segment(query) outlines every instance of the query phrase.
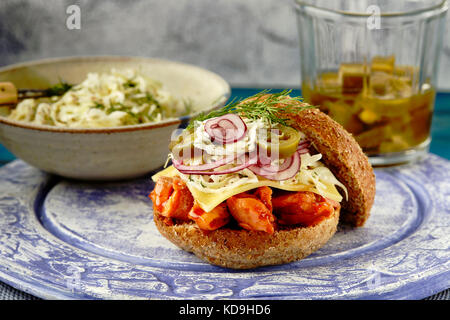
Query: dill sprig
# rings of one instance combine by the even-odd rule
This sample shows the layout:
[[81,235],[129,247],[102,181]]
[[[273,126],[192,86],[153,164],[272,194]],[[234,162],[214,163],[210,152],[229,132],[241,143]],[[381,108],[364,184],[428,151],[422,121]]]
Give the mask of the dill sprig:
[[[309,108],[315,108],[315,106],[297,104],[296,102],[302,102],[302,97],[293,97],[289,96],[292,90],[284,90],[278,93],[272,93],[268,90],[264,90],[244,100],[233,101],[220,109],[214,110],[208,113],[201,113],[191,121],[187,128],[192,128],[195,121],[203,121],[208,119],[222,116],[231,113],[236,113],[243,117],[254,120],[263,118],[267,120],[270,125],[277,123],[282,125],[289,126],[288,122],[289,118],[283,118],[281,114],[289,114],[296,113]],[[266,95],[268,96],[263,99],[259,99]]]
[[51,87],[46,90],[46,95],[50,97],[53,96],[60,96],[62,95],[71,89],[73,86],[65,82],[60,80],[60,82]]
[[137,85],[137,83],[130,79],[126,81],[123,85],[124,88],[135,88]]

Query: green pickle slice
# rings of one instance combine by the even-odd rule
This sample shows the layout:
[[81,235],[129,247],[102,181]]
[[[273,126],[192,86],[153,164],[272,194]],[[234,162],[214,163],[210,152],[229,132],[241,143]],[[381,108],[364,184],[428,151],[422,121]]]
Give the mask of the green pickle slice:
[[[287,158],[293,155],[296,151],[299,143],[301,139],[301,133],[293,128],[286,126],[280,126],[275,129],[279,130],[278,140],[279,138],[278,150],[280,158]],[[269,154],[271,154],[271,138],[269,135],[268,140],[267,149]]]

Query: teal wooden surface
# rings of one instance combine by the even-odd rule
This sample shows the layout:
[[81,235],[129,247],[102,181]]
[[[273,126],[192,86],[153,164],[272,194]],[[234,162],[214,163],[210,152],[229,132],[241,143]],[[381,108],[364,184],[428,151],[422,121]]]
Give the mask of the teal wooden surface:
[[[433,153],[450,160],[450,93],[438,93],[436,97],[435,110],[433,118],[432,133],[431,131],[432,139],[430,150]],[[232,88],[232,91],[230,101],[234,99],[241,99],[255,94],[264,89],[260,88]],[[6,163],[15,159],[15,158],[5,147],[0,144],[0,165]],[[293,90],[291,95],[296,96],[301,94],[300,90]],[[273,89],[272,92],[278,92],[282,89]]]

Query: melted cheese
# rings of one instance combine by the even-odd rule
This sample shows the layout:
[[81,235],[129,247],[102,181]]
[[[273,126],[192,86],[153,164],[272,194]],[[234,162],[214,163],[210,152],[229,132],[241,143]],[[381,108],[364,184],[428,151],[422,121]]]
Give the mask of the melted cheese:
[[[287,191],[309,191],[338,202],[342,201],[343,197],[339,193],[334,184],[322,182],[325,186],[323,190],[319,190],[313,186],[301,184],[291,184],[283,183],[258,177],[258,182],[243,184],[236,187],[237,188],[226,189],[222,192],[218,193],[210,193],[199,190],[188,183],[186,184],[195,199],[204,211],[208,212],[227,199],[234,195],[253,189],[264,186],[275,188]],[[158,178],[163,176],[170,177],[176,176],[181,174],[172,166],[171,166],[163,170],[152,176],[152,180],[156,182]]]

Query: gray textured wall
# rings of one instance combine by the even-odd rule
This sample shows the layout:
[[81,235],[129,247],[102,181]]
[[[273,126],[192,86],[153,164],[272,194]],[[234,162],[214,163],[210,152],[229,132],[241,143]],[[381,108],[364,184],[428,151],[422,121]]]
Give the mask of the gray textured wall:
[[[285,86],[296,87],[300,84],[299,55],[295,17],[291,0],[108,0],[0,0],[0,64],[4,65],[34,59],[59,56],[108,54],[158,57],[195,64],[219,73],[233,85],[246,86]],[[450,91],[450,16],[448,14],[444,46],[439,77],[439,87]],[[67,7],[72,4],[77,4],[81,9],[81,30],[70,30],[66,27]]]

